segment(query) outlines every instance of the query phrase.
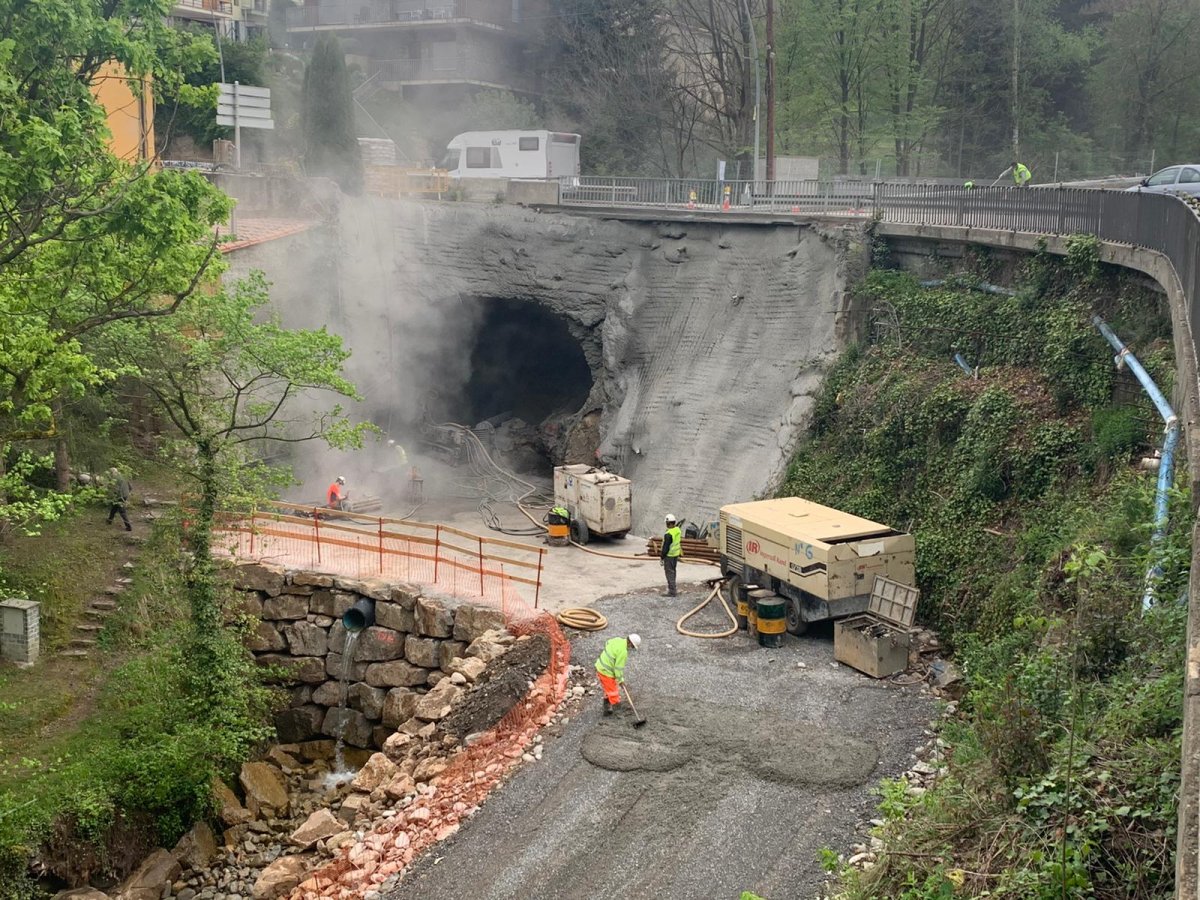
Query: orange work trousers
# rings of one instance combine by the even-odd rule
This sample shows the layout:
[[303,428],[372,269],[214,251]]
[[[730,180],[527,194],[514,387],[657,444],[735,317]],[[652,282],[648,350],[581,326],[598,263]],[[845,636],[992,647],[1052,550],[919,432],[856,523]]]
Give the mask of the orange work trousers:
[[609,703],[615,706],[620,704],[620,695],[618,682],[613,678],[597,671],[597,677]]

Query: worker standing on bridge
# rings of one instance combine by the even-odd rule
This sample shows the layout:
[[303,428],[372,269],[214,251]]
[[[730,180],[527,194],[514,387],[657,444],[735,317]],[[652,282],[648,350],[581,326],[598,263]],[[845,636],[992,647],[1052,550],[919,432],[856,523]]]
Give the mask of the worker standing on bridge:
[[1014,160],[1011,167],[1012,175],[1014,183],[1018,187],[1026,187],[1032,178],[1031,171],[1024,164]]
[[595,664],[597,676],[605,695],[604,708],[604,715],[611,715],[620,702],[619,686],[625,682],[624,671],[628,658],[628,651],[640,649],[641,639],[638,634],[633,633],[625,637],[609,638]]
[[667,596],[677,596],[676,581],[678,560],[682,555],[682,534],[674,514],[667,514],[665,518],[666,529],[663,537],[660,555],[665,572],[667,587]]
[[327,508],[338,510],[343,510],[347,494],[345,487],[346,482],[345,477],[338,475],[328,488],[327,495]]

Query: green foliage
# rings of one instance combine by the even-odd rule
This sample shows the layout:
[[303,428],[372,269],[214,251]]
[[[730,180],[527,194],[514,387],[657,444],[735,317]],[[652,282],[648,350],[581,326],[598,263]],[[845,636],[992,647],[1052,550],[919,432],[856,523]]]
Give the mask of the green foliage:
[[1099,240],[1095,235],[1077,234],[1068,237],[1066,241],[1067,253],[1065,260],[1065,269],[1074,277],[1088,282],[1097,280],[1100,273],[1100,265]]
[[304,75],[302,98],[303,163],[306,175],[332,177],[346,193],[357,194],[362,191],[363,165],[355,131],[353,99],[343,51],[336,37],[326,32],[319,37]]
[[[1186,583],[1190,558],[1190,502],[1182,491],[1170,497],[1176,520],[1159,546],[1149,544],[1155,478],[1126,464],[1144,435],[1130,409],[1111,406],[1111,352],[1089,322],[1092,309],[1151,349],[1168,380],[1167,321],[1125,284],[1092,270],[1085,243],[1074,261],[1058,265],[1042,259],[1028,269],[1029,280],[1011,297],[980,291],[971,277],[926,290],[898,272],[873,272],[861,289],[877,319],[872,342],[853,348],[831,369],[814,407],[810,440],[795,454],[783,489],[914,532],[922,619],[939,627],[943,643],[953,646],[968,686],[959,714],[945,726],[949,774],[924,795],[912,796],[903,781],[884,781],[878,788],[882,838],[903,854],[886,854],[869,871],[840,873],[851,898],[947,896],[1153,898],[1169,895],[1174,871],[1162,847],[1173,847],[1187,608],[1173,602]],[[1164,566],[1158,605],[1143,617],[1140,601],[1145,573],[1156,562]],[[979,366],[977,378],[967,376],[949,360],[957,349]]]
[[13,501],[3,514],[4,523],[27,530],[63,514],[73,501],[45,478],[47,444],[64,436],[64,409],[120,377],[122,364],[103,365],[92,355],[92,341],[115,321],[170,314],[174,303],[190,294],[204,276],[218,274],[220,267],[211,236],[212,226],[228,217],[229,201],[198,175],[155,171],[146,163],[117,160],[109,150],[107,118],[92,92],[99,80],[114,77],[115,62],[133,79],[152,78],[159,88],[170,91],[209,57],[211,42],[166,27],[167,0],[119,0],[103,4],[50,0],[37,3],[0,2],[0,18],[5,24],[0,53],[0,204],[6,211],[0,234],[0,458],[8,465],[0,486]]
[[[207,148],[215,138],[230,138],[234,129],[216,124],[218,90],[214,86],[221,82],[263,86],[267,83],[268,46],[261,37],[242,41],[223,41],[219,57],[215,49],[207,55],[201,67],[187,75],[183,82],[175,87],[166,86],[155,93],[155,123],[156,137],[160,145],[166,147],[173,136],[186,135],[202,148]],[[211,29],[199,26],[188,30],[198,43],[211,44]]]
[[[221,669],[212,671],[225,702],[217,709],[206,702],[204,693],[211,685],[197,685],[180,634],[115,671],[103,695],[98,713],[62,756],[42,765],[31,760],[14,770],[0,773],[0,853],[20,854],[22,849],[45,845],[44,858],[69,866],[73,856],[94,852],[101,861],[109,851],[104,842],[117,819],[136,814],[154,823],[153,843],[170,846],[195,821],[209,816],[211,780],[232,770],[272,734],[269,715],[274,696],[259,682],[260,674],[234,634],[217,637],[212,648]],[[54,827],[69,822],[69,828]]]

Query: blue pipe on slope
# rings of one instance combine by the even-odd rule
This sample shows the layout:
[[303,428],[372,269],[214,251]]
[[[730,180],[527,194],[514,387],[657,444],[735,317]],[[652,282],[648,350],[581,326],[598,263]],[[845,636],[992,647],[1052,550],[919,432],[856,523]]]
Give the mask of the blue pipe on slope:
[[[1154,524],[1151,539],[1152,549],[1163,541],[1168,521],[1169,490],[1173,483],[1173,462],[1179,436],[1179,424],[1175,412],[1161,391],[1136,357],[1099,316],[1093,316],[1092,321],[1117,352],[1116,365],[1127,365],[1149,395],[1165,422],[1165,435],[1162,447],[1155,501]],[[1155,584],[1163,573],[1161,565],[1154,561],[1147,573],[1145,592],[1143,596],[1143,609],[1147,609],[1153,604]]]

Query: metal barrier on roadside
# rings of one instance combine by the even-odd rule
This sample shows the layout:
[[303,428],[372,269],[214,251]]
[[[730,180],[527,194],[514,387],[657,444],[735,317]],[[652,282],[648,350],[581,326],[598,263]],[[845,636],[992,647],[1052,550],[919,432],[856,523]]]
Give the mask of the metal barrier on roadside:
[[752,213],[841,216],[872,219],[886,223],[994,229],[1045,235],[1091,234],[1104,241],[1127,244],[1162,253],[1171,263],[1186,296],[1190,322],[1200,322],[1200,207],[1182,198],[1165,194],[1082,188],[1042,187],[990,187],[974,188],[936,183],[894,182],[848,179],[785,181],[646,178],[630,176],[584,176],[559,179],[559,202],[563,206],[694,211],[699,215]]
[[213,545],[233,557],[358,577],[384,577],[432,585],[454,595],[502,599],[506,587],[532,594],[533,609],[538,607],[545,549],[500,538],[482,536],[447,525],[341,512],[325,508],[278,503],[247,512],[219,513]]

